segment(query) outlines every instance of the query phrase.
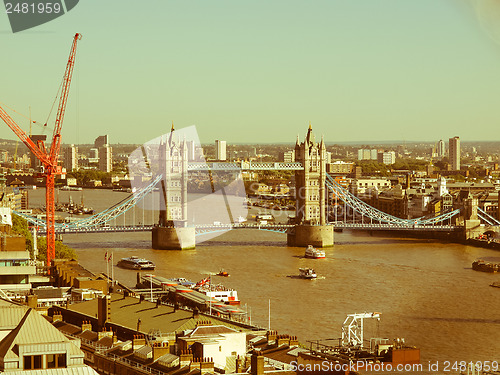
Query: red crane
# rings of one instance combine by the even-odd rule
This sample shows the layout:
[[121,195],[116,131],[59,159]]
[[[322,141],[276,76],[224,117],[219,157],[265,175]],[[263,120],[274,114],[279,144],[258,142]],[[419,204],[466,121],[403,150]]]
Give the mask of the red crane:
[[77,42],[81,39],[81,34],[76,33],[74,37],[62,84],[62,88],[50,149],[46,150],[45,145],[41,140],[35,144],[29,137],[5,111],[0,105],[0,116],[3,120],[36,157],[40,161],[44,168],[43,174],[46,179],[46,213],[47,247],[47,265],[50,265],[55,256],[55,212],[54,187],[55,175],[61,174],[61,168],[58,164],[59,153],[61,142],[61,130],[65,112],[70,85],[75,62]]

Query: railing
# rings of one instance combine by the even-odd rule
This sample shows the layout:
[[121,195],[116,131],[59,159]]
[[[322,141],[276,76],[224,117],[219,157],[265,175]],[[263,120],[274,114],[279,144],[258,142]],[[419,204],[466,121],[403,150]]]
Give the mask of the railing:
[[424,231],[453,231],[461,229],[461,227],[452,225],[408,225],[388,223],[351,223],[340,221],[335,222],[331,222],[334,228],[343,229],[349,229],[354,230],[358,229],[363,230],[401,230]]
[[92,348],[95,351],[91,354],[99,355],[115,362],[119,362],[125,365],[134,369],[138,369],[147,373],[158,375],[167,375],[167,373],[154,369],[148,366],[142,364],[138,362],[132,361],[126,358],[121,357],[112,353],[106,353],[110,348],[100,345],[95,342],[78,336],[67,332],[64,332],[65,335],[75,339],[79,339],[82,343],[88,347]]
[[351,193],[335,181],[332,177],[327,174],[326,177],[326,182],[327,188],[331,190],[338,199],[342,201],[356,212],[362,217],[377,221],[381,224],[383,223],[390,224],[411,226],[414,225],[428,225],[437,224],[450,219],[460,213],[460,209],[449,211],[437,216],[413,218],[411,219],[403,219],[386,213],[371,206]]

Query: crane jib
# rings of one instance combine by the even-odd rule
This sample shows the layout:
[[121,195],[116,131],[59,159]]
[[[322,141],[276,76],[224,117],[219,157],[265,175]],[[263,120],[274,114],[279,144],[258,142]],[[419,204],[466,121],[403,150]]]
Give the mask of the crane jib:
[[42,164],[44,168],[43,174],[46,179],[46,216],[47,238],[47,265],[50,265],[51,261],[55,259],[55,213],[54,190],[54,181],[55,175],[61,173],[61,168],[58,164],[58,160],[61,141],[61,130],[68,98],[70,85],[75,63],[77,42],[82,38],[82,34],[76,33],[73,40],[63,80],[62,90],[55,122],[55,125],[50,150],[46,150],[43,141],[40,145],[34,143],[30,138],[6,112],[0,107],[0,117],[18,137],[30,150]]

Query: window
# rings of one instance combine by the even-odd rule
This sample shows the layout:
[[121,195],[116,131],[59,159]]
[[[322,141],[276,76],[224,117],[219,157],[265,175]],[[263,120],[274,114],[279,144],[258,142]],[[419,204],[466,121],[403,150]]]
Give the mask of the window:
[[54,354],[47,354],[46,356],[47,364],[47,368],[66,368],[66,354],[62,353],[58,353]]
[[42,356],[40,355],[34,355],[30,356],[24,356],[24,368],[25,370],[38,369],[42,369]]

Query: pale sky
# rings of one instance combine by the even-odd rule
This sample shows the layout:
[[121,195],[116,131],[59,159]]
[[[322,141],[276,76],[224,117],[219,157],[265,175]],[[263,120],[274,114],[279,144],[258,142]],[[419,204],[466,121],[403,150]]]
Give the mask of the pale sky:
[[[172,119],[178,128],[196,125],[202,144],[219,139],[241,143],[294,142],[297,135],[304,137],[310,120],[318,137],[323,134],[327,142],[402,140],[411,141],[436,140],[459,136],[463,141],[500,140],[500,47],[482,27],[471,4],[464,0],[186,0],[82,0],[71,12],[51,22],[23,32],[12,33],[5,12],[0,12],[0,102],[28,115],[30,105],[33,118],[43,123],[49,112],[64,71],[73,35],[77,32],[84,34],[78,46],[77,63],[63,130],[63,143],[90,143],[99,135],[108,134],[112,143],[142,143],[169,131]],[[16,138],[2,121],[0,138]],[[15,120],[27,131],[28,121],[16,115]]]

